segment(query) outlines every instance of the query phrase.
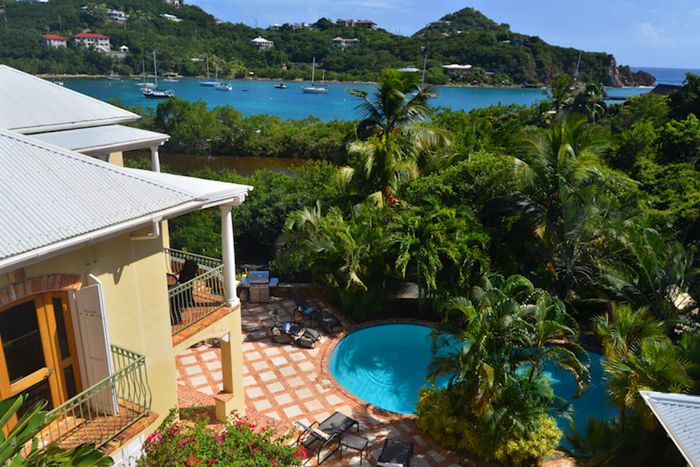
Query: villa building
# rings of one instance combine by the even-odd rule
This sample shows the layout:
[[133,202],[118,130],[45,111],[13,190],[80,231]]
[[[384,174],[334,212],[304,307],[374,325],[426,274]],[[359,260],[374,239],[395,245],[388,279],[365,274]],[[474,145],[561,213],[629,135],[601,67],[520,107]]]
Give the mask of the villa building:
[[378,24],[370,20],[364,19],[366,20],[358,20],[354,22],[353,27],[362,28],[362,29],[377,30],[378,28]]
[[67,48],[67,39],[62,36],[54,34],[43,34],[42,37],[41,42],[43,46],[57,48]]
[[344,49],[354,47],[360,44],[360,40],[357,38],[348,39],[338,36],[330,40],[331,44],[335,47]]
[[182,19],[174,15],[168,14],[160,14],[161,17],[169,21],[173,22],[178,23],[182,21]]
[[114,9],[105,8],[105,13],[108,19],[115,22],[126,22],[130,16],[123,11]]
[[466,65],[454,64],[450,64],[448,65],[443,65],[442,68],[445,73],[451,77],[461,76],[473,70],[472,65],[464,64]]
[[182,2],[179,0],[164,0],[165,3],[171,6],[178,7],[180,6]]
[[[223,391],[214,395],[217,415],[221,420],[234,409],[244,414],[240,303],[236,295],[234,241],[232,233],[232,208],[245,200],[249,186],[160,173],[158,148],[169,136],[123,125],[139,120],[137,115],[0,64],[0,208],[6,227],[0,234],[0,400],[27,393],[30,401],[45,399],[56,419],[42,434],[42,442],[55,441],[64,448],[91,441],[113,457],[117,465],[133,465],[147,436],[179,401],[175,357],[199,341],[219,339]],[[221,210],[222,258],[209,258],[171,249],[167,220],[201,209]],[[151,149],[152,171],[123,168],[123,151]],[[190,268],[193,274],[185,279],[183,268]]]
[[252,45],[256,47],[261,50],[263,50],[273,48],[274,44],[274,42],[263,38],[259,36],[250,41]]
[[76,45],[88,48],[93,48],[99,52],[109,53],[111,49],[110,40],[108,36],[102,34],[92,33],[80,33],[73,36]]

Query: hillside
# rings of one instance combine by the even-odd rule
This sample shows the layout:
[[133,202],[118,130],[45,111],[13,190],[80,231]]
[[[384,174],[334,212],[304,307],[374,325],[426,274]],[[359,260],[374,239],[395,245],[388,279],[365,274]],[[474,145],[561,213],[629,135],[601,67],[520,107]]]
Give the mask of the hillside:
[[[309,78],[312,57],[327,71],[327,78],[343,80],[374,80],[377,72],[386,66],[401,67],[410,64],[420,67],[423,61],[422,46],[428,50],[428,82],[445,84],[448,80],[479,84],[545,84],[561,73],[575,73],[579,50],[551,46],[540,39],[511,32],[509,26],[496,23],[473,9],[465,9],[444,17],[410,37],[395,35],[381,29],[371,30],[341,26],[322,18],[310,28],[298,30],[290,25],[265,31],[242,24],[222,23],[197,7],[185,5],[175,8],[160,0],[114,0],[98,3],[93,0],[55,0],[42,4],[6,1],[0,9],[0,52],[0,62],[34,73],[87,74],[140,74],[142,65],[142,57],[156,48],[161,70],[178,72],[184,75],[200,75],[204,73],[203,57],[209,54],[212,64],[224,76],[255,76],[290,79]],[[41,34],[52,33],[67,37],[80,32],[104,33],[110,37],[113,50],[122,45],[128,46],[130,51],[123,59],[75,47],[70,41],[67,49],[50,49],[40,45]],[[618,69],[612,57],[604,53],[582,53],[579,76],[613,85],[643,83],[624,68]],[[451,63],[474,65],[472,72],[448,78],[440,66]],[[359,39],[359,45],[345,49],[334,47],[330,42],[336,36]],[[275,42],[274,48],[260,51],[249,42],[258,35]],[[130,16],[126,22],[110,21],[104,11],[108,8],[122,10]],[[163,14],[176,16],[181,22],[166,19]],[[151,69],[150,60],[146,57],[146,68]]]

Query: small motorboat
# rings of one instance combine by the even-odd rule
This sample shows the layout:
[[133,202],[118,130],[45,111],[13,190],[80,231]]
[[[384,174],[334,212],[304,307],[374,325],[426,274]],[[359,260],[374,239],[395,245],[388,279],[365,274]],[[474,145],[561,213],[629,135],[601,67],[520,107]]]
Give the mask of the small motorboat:
[[175,96],[174,90],[159,90],[152,88],[147,88],[142,91],[144,96],[148,98],[161,99],[167,99]]
[[116,74],[112,73],[114,74],[107,75],[106,78],[107,80],[114,81],[121,81],[121,79],[122,79],[120,75]]
[[220,82],[215,85],[214,86],[215,89],[219,91],[232,91],[233,89],[232,85],[229,83]]
[[287,89],[287,85],[283,82],[280,82],[280,83],[274,86],[274,88],[279,89]]

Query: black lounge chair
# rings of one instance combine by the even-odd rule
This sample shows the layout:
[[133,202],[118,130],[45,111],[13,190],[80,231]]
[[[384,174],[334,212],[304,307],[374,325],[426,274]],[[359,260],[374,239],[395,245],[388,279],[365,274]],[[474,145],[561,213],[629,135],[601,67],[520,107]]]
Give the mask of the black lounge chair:
[[390,439],[386,439],[381,452],[379,456],[377,466],[380,467],[409,467],[411,459],[413,455],[413,444],[411,443],[394,440]]
[[271,331],[274,335],[286,335],[290,337],[294,343],[301,347],[314,348],[316,342],[320,340],[320,334],[317,330],[303,327],[298,323],[294,321],[280,321],[279,310],[275,309],[271,312],[273,323]]
[[337,328],[341,326],[342,322],[333,314],[325,314],[310,304],[304,294],[298,291],[293,297],[296,307],[294,312],[295,320],[298,315],[300,320],[309,326],[319,326],[325,331],[330,334]]
[[[296,422],[303,430],[297,438],[296,445],[303,445],[308,451],[316,453],[317,459],[317,464],[320,464],[337,451],[340,447],[340,440],[343,434],[347,432],[354,426],[359,432],[359,422],[337,411],[322,422],[313,422],[309,427],[300,422]],[[326,448],[332,449],[321,459],[321,455]]]

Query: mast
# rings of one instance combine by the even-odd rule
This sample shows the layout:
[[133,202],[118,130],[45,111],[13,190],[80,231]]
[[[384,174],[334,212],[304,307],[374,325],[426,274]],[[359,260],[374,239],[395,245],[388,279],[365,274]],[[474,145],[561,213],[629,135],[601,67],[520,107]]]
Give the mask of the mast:
[[158,84],[157,69],[156,56],[156,52],[154,49],[152,52],[153,56],[154,76],[154,81],[156,89],[157,89]]
[[580,50],[579,53],[576,69],[575,74],[574,81],[577,81],[578,76],[580,67],[581,60],[581,56],[582,52]]
[[323,69],[322,74],[322,87],[325,87],[325,69]]
[[210,81],[209,61],[208,55],[206,55],[206,63],[207,77],[207,81]]
[[145,60],[142,52],[142,81],[145,85],[146,80],[145,65]]
[[422,73],[421,82],[421,87],[424,87],[426,71],[427,59],[427,51],[424,55],[424,61]]
[[313,57],[312,66],[312,86],[314,85],[315,73],[315,57]]

